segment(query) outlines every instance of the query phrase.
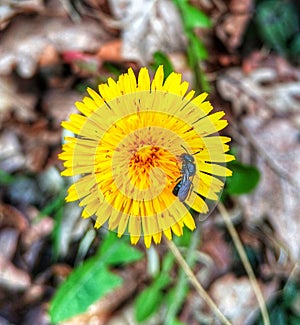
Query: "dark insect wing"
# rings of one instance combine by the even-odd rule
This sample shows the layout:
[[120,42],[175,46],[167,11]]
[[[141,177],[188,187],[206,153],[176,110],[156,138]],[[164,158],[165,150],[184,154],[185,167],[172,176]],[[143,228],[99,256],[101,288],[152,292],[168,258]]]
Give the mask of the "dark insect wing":
[[[193,156],[187,153],[184,153],[179,156],[182,162],[182,164],[181,173],[182,177],[180,181],[176,184],[172,191],[173,195],[178,196],[178,198],[182,203],[187,198],[191,189],[193,185],[191,179],[190,181],[190,177],[193,177],[196,173],[196,166],[195,161]],[[182,146],[185,150],[186,151],[187,151],[183,146]]]
[[179,201],[183,202],[187,197],[189,193],[192,183],[189,179],[184,180],[186,181],[181,181],[181,185],[178,192],[178,197]]

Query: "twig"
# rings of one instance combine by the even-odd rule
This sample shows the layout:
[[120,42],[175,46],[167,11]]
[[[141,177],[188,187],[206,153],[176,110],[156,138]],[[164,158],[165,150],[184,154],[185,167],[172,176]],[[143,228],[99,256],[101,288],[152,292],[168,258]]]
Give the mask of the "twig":
[[177,261],[180,265],[187,276],[188,276],[189,280],[195,288],[198,293],[202,298],[208,305],[213,312],[223,324],[230,325],[232,325],[231,324],[228,319],[224,316],[217,306],[207,293],[198,280],[185,260],[175,244],[171,241],[167,240],[165,240],[165,242],[174,255]]
[[227,228],[230,234],[236,248],[238,252],[244,267],[247,273],[258,302],[261,312],[264,324],[266,325],[270,325],[270,321],[266,305],[263,296],[256,279],[245,251],[238,234],[230,218],[226,209],[223,204],[219,201],[218,208],[225,222]]
[[[168,309],[164,323],[168,325],[173,323],[178,312],[181,307],[186,294],[187,279],[184,270],[181,269],[178,276],[177,283],[175,289],[176,295],[176,299],[173,299],[170,304]],[[192,267],[194,261],[194,257],[195,251],[199,243],[200,237],[200,231],[198,226],[195,231],[191,235],[191,239],[188,247],[186,252],[185,259],[187,264]]]

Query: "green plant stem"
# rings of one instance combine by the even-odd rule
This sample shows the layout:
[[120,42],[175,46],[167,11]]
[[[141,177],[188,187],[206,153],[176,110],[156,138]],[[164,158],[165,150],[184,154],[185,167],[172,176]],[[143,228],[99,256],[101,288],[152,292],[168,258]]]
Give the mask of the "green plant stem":
[[172,252],[174,255],[177,261],[180,265],[187,276],[188,276],[189,280],[195,288],[198,293],[201,297],[208,305],[213,312],[223,324],[230,325],[232,325],[231,324],[228,319],[224,316],[217,306],[207,293],[198,280],[185,260],[175,244],[171,241],[167,240],[165,240],[166,244]]
[[[172,299],[171,303],[169,305],[168,311],[164,322],[166,325],[171,324],[175,319],[177,314],[180,309],[185,298],[186,294],[187,281],[185,272],[181,268],[178,278],[176,286],[174,290],[176,293],[176,299]],[[198,227],[192,234],[190,242],[188,247],[186,251],[187,252],[186,257],[186,263],[191,267],[193,266],[194,258],[194,253],[198,246],[200,238],[200,231]]]
[[224,220],[231,237],[240,257],[248,276],[254,292],[258,301],[262,316],[264,324],[266,325],[270,325],[270,321],[267,309],[264,298],[260,289],[257,281],[249,261],[241,241],[237,232],[234,226],[224,205],[219,201],[218,208],[220,213]]

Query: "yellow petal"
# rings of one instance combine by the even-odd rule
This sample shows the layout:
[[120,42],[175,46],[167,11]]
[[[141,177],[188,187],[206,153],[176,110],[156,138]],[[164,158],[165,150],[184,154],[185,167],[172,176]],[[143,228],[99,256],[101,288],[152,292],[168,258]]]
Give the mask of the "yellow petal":
[[164,74],[163,67],[164,66],[160,65],[157,70],[153,79],[151,86],[151,90],[161,90],[164,78]]
[[150,90],[150,79],[149,75],[148,70],[146,67],[142,67],[140,71],[138,77],[138,86],[137,90],[143,91],[144,90]]

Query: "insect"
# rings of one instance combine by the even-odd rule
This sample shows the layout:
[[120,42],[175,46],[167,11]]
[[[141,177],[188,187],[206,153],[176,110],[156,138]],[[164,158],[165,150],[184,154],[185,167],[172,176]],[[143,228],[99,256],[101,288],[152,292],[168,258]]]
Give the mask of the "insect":
[[[177,183],[173,189],[172,193],[176,196],[178,196],[178,197],[181,202],[185,201],[185,200],[192,189],[193,185],[191,179],[190,181],[190,177],[193,177],[196,173],[196,167],[194,157],[188,153],[186,149],[182,146],[186,152],[180,155],[180,159],[182,162],[181,173],[182,175],[179,182]],[[198,153],[197,151],[195,154]]]
[[180,159],[182,160],[182,166],[181,173],[184,174],[182,175],[187,174],[188,177],[194,176],[196,172],[196,166],[194,161],[194,157],[191,155],[187,153],[185,153],[180,155]]
[[192,186],[192,182],[191,181],[188,177],[184,176],[183,176],[180,181],[176,184],[172,192],[175,196],[178,196],[179,201],[182,202],[186,199],[190,191]]

